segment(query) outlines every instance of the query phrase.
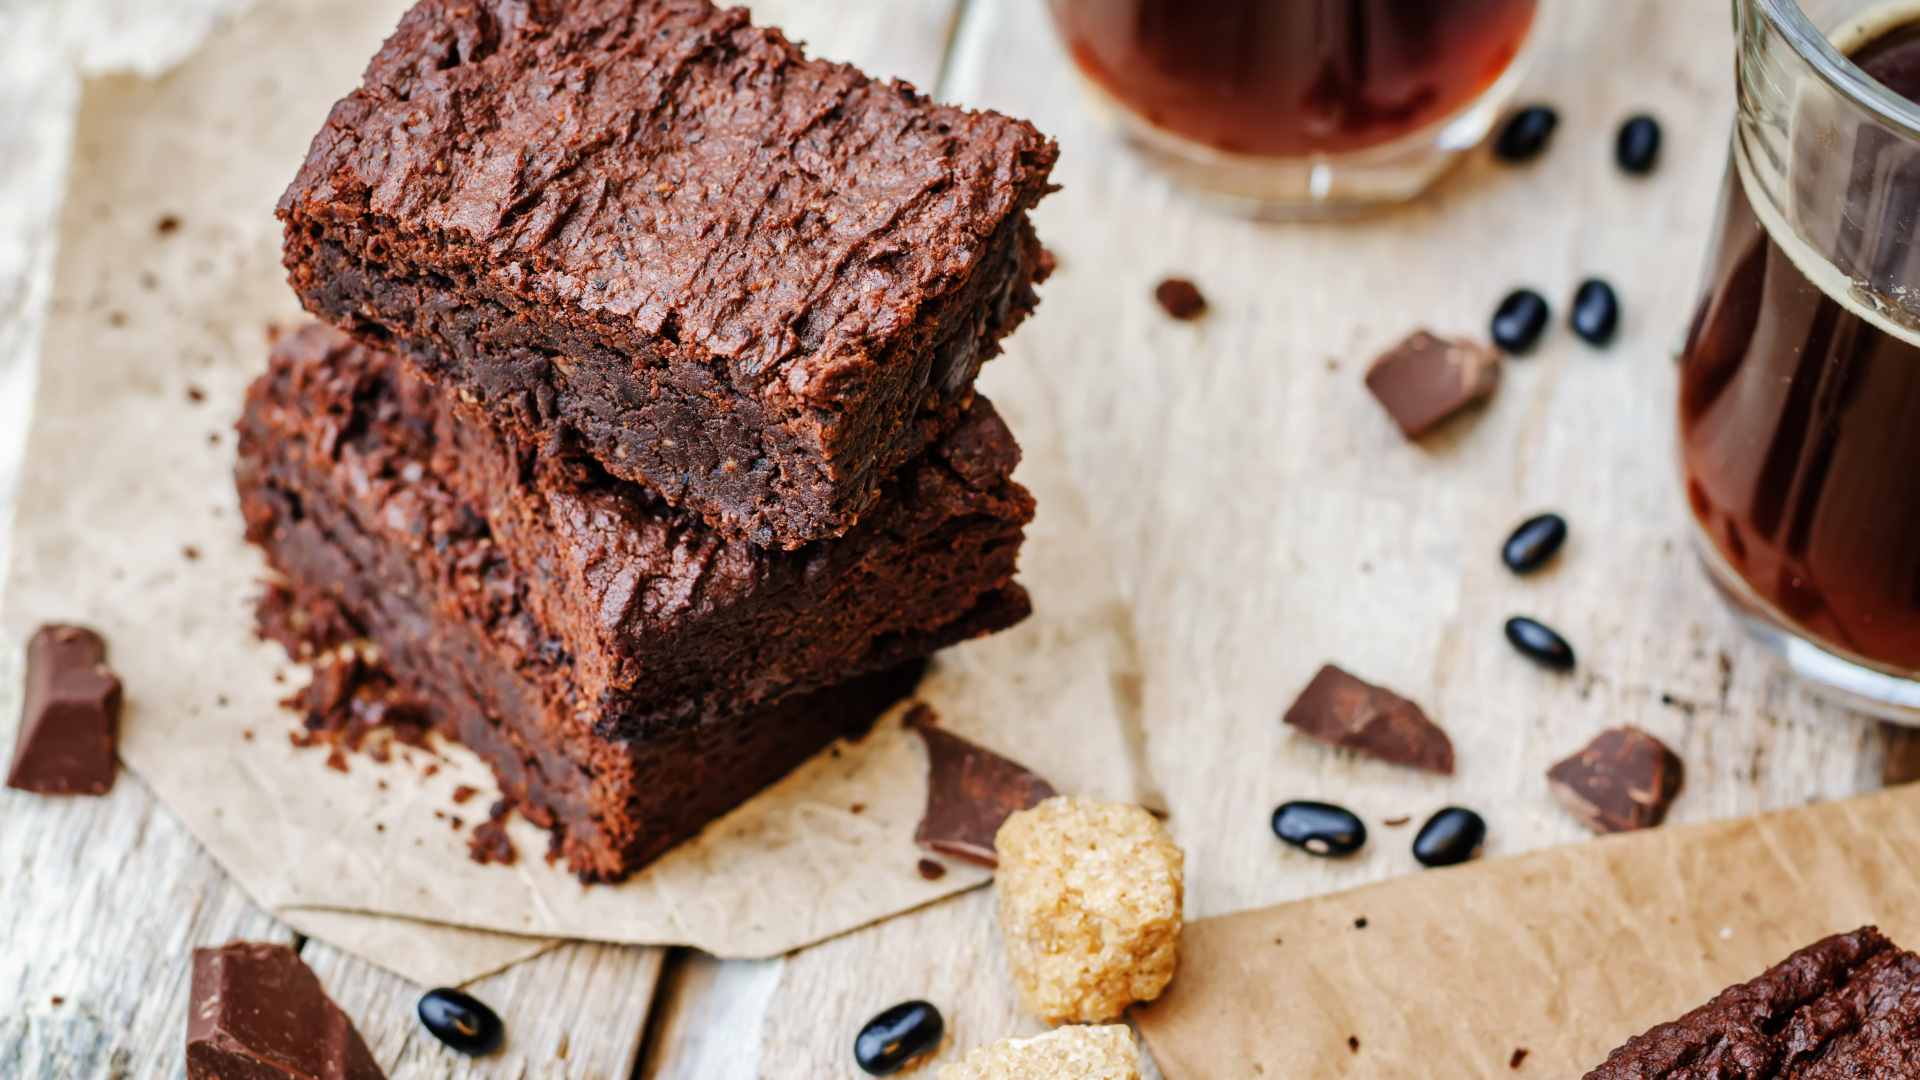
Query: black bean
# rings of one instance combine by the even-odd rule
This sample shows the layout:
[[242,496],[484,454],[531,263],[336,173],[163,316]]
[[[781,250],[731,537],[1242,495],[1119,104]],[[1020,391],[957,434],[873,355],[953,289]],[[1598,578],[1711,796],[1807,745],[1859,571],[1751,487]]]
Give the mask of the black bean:
[[1617,328],[1619,316],[1619,304],[1613,289],[1602,279],[1590,279],[1580,285],[1575,295],[1570,315],[1570,323],[1576,335],[1596,346],[1603,346],[1611,340]]
[[1516,163],[1532,159],[1543,151],[1558,122],[1557,112],[1545,106],[1531,106],[1518,111],[1509,118],[1496,139],[1493,152],[1501,159]]
[[1332,857],[1351,855],[1365,845],[1367,835],[1365,825],[1357,815],[1337,805],[1307,801],[1292,801],[1277,807],[1272,818],[1272,829],[1282,841],[1316,855]]
[[429,991],[421,998],[417,1007],[418,1016],[429,1032],[449,1047],[461,1053],[476,1056],[490,1054],[500,1046],[504,1037],[504,1027],[499,1017],[486,1005],[470,995],[453,988],[438,988]]
[[1413,854],[1424,866],[1435,867],[1454,865],[1470,860],[1486,838],[1486,825],[1482,817],[1473,811],[1459,807],[1448,807],[1435,813],[1420,830],[1413,843]]
[[1517,574],[1531,573],[1545,565],[1560,549],[1568,534],[1568,525],[1560,515],[1547,512],[1527,520],[1514,530],[1502,548],[1502,559],[1510,570]]
[[915,1000],[895,1005],[873,1017],[861,1030],[855,1039],[854,1052],[857,1065],[871,1075],[886,1075],[897,1071],[910,1061],[935,1049],[944,1034],[944,1021],[938,1009],[927,1001]]
[[1524,655],[1545,667],[1562,672],[1570,671],[1575,667],[1576,659],[1573,649],[1561,635],[1538,621],[1525,617],[1512,617],[1505,624],[1505,633],[1511,644]]
[[1657,163],[1662,140],[1662,131],[1654,117],[1642,114],[1628,119],[1619,130],[1616,145],[1616,160],[1621,168],[1631,174],[1644,175],[1652,171]]
[[1490,331],[1494,343],[1507,352],[1517,354],[1527,352],[1536,344],[1549,321],[1550,311],[1547,301],[1538,293],[1528,289],[1519,289],[1510,294],[1502,301],[1492,319]]

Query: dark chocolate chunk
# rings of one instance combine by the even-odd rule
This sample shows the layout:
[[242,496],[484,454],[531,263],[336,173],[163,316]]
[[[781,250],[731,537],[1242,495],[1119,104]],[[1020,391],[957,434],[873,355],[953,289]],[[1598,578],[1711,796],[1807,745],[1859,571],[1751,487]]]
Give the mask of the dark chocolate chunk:
[[1617,296],[1609,284],[1599,279],[1589,279],[1580,285],[1575,295],[1570,315],[1570,324],[1576,335],[1594,346],[1603,346],[1611,340],[1618,326],[1619,308]]
[[1494,151],[1500,159],[1513,163],[1523,162],[1534,158],[1544,150],[1558,122],[1557,113],[1551,108],[1536,105],[1524,108],[1514,113],[1505,124],[1495,142]]
[[1505,633],[1510,643],[1523,655],[1549,669],[1561,672],[1571,671],[1575,667],[1576,659],[1573,649],[1560,634],[1536,620],[1525,617],[1512,617],[1505,623]]
[[1535,291],[1523,288],[1510,293],[1497,308],[1490,325],[1490,334],[1495,344],[1510,354],[1524,354],[1533,348],[1546,328],[1550,317],[1550,308],[1545,298]]
[[915,706],[903,723],[919,733],[926,745],[930,764],[927,808],[914,836],[917,844],[933,852],[987,868],[998,867],[994,839],[1002,823],[1011,813],[1030,808],[1058,792],[1045,780],[1013,762],[939,728],[935,712],[924,704]]
[[1425,866],[1438,867],[1458,864],[1469,860],[1484,842],[1487,830],[1485,822],[1476,812],[1460,807],[1448,807],[1435,813],[1417,834],[1412,849],[1415,858]]
[[936,1049],[944,1033],[944,1021],[938,1009],[926,1001],[914,1000],[893,1006],[873,1017],[857,1035],[854,1046],[855,1061],[860,1068],[871,1075],[887,1075],[898,1071],[914,1059]]
[[186,1043],[186,1070],[189,1080],[382,1080],[385,1076],[347,1016],[328,998],[314,974],[291,947],[264,943],[234,942],[221,947],[195,949]]
[[1567,523],[1560,515],[1549,513],[1533,517],[1516,528],[1503,546],[1502,557],[1508,568],[1518,575],[1530,573],[1545,565],[1560,549],[1569,533]]
[[1419,330],[1372,362],[1365,380],[1367,386],[1409,438],[1417,437],[1469,404],[1489,398],[1500,384],[1500,357],[1492,351],[1470,343],[1443,339]]
[[453,1050],[472,1056],[483,1056],[496,1050],[504,1040],[504,1025],[496,1013],[481,1001],[457,989],[436,988],[423,995],[417,1007],[417,1015],[430,1033]]
[[1272,818],[1272,828],[1278,838],[1291,845],[1320,856],[1339,857],[1352,854],[1364,846],[1368,832],[1359,817],[1342,807],[1332,804],[1308,801],[1292,801],[1277,807]]
[[1208,306],[1204,297],[1193,282],[1185,279],[1171,278],[1161,282],[1155,289],[1155,298],[1169,316],[1183,321],[1197,319],[1206,312]]
[[1284,722],[1312,738],[1345,749],[1400,764],[1449,775],[1454,772],[1454,751],[1447,734],[1427,718],[1418,706],[1387,689],[1369,684],[1333,665],[1324,665],[1284,715]]
[[115,780],[114,751],[122,694],[120,682],[105,662],[105,642],[92,631],[77,627],[52,625],[41,627],[29,643],[22,719],[6,786],[29,792],[57,795],[106,795]]
[[1657,738],[1629,726],[1604,731],[1580,752],[1554,765],[1547,774],[1556,799],[1593,831],[1605,834],[1658,826],[1683,784],[1684,765],[1677,755]]
[[1636,115],[1625,122],[1619,130],[1616,143],[1616,159],[1620,167],[1629,174],[1644,175],[1651,172],[1656,165],[1662,141],[1662,131],[1657,121],[1652,116]]

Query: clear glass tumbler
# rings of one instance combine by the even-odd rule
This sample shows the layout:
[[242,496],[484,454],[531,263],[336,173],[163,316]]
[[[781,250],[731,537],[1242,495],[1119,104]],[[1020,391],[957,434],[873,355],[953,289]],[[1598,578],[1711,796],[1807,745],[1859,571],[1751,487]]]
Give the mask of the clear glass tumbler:
[[1718,228],[1682,357],[1678,415],[1683,476],[1708,571],[1750,631],[1831,696],[1889,719],[1920,722],[1920,256],[1920,1],[1736,0],[1738,111]]
[[1055,21],[1098,108],[1138,151],[1182,184],[1243,213],[1284,217],[1337,216],[1410,199],[1426,188],[1458,154],[1483,140],[1517,88],[1543,0],[1050,0]]

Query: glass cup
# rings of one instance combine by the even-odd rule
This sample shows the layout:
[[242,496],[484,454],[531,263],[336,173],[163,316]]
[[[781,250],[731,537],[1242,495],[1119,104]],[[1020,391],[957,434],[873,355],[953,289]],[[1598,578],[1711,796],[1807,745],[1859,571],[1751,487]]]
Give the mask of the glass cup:
[[1736,0],[1738,107],[1729,168],[1702,291],[1682,353],[1678,412],[1682,470],[1702,556],[1713,579],[1750,631],[1828,695],[1888,719],[1920,722],[1920,252],[1920,104],[1920,1]]
[[1099,110],[1136,149],[1178,182],[1240,212],[1275,217],[1337,216],[1410,199],[1426,188],[1458,154],[1483,140],[1517,88],[1543,0],[1050,0],[1055,21]]

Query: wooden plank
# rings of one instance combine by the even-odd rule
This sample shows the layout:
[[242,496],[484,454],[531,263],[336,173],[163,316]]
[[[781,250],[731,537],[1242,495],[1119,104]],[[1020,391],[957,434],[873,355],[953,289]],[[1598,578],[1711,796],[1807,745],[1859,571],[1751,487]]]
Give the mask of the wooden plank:
[[464,988],[500,1013],[508,1035],[504,1047],[486,1058],[470,1058],[443,1047],[416,1019],[415,1008],[424,989],[345,952],[314,941],[301,953],[337,1002],[359,1023],[361,1032],[392,1080],[481,1080],[498,1076],[535,1080],[598,1080],[631,1075],[644,1024],[666,949],[570,943]]

